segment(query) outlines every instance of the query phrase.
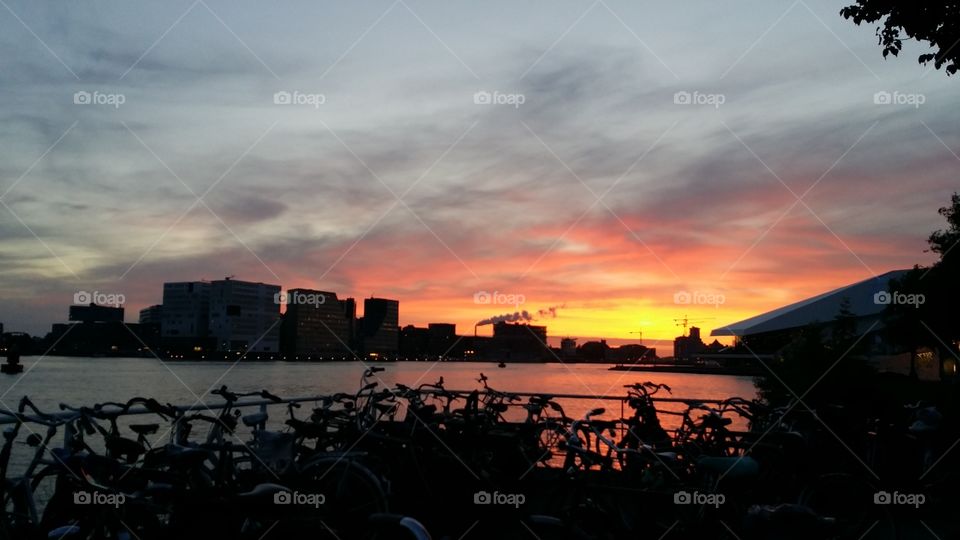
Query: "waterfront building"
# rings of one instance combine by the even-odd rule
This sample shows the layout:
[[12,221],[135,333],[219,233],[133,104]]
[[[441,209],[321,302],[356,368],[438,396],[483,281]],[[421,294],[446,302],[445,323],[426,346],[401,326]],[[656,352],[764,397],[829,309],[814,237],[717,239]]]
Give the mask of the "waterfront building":
[[891,291],[891,282],[905,276],[909,270],[894,270],[805,299],[744,320],[717,328],[710,332],[712,336],[735,336],[740,349],[752,356],[775,356],[794,340],[805,327],[815,324],[820,326],[827,336],[832,332],[841,306],[845,304],[853,317],[856,334],[861,337],[864,353],[878,370],[904,374],[910,373],[912,364],[917,376],[922,379],[939,379],[941,375],[941,360],[936,351],[924,350],[909,351],[891,342],[885,330],[884,311],[891,302],[900,301],[897,291]]
[[503,361],[512,361],[529,362],[544,361],[551,355],[547,345],[547,326],[542,326],[519,323],[496,322],[493,328],[493,335],[490,346],[491,352],[495,356],[494,360]]
[[260,352],[279,352],[280,293],[281,287],[277,285],[249,282],[228,278],[210,282],[209,301],[209,331],[217,351]]
[[164,349],[174,351],[205,351],[211,348],[209,329],[210,310],[209,309],[211,283],[203,281],[179,282],[164,283],[160,317],[161,323],[160,327],[161,337]]
[[351,347],[355,316],[355,301],[351,298],[342,300],[337,298],[337,293],[307,289],[290,289],[284,297],[286,306],[280,331],[281,349],[288,357],[306,356],[310,357],[327,355],[339,357],[352,354]]
[[456,325],[451,323],[429,323],[428,328],[427,353],[433,357],[446,356],[451,355],[457,343],[456,329]]
[[364,302],[364,311],[361,328],[362,351],[366,354],[382,354],[390,355],[398,353],[399,343],[399,301],[379,298],[366,298]]
[[124,320],[124,307],[104,306],[92,303],[88,305],[71,305],[69,308],[68,320],[74,322],[118,322],[122,323]]
[[140,309],[138,322],[141,324],[153,324],[160,328],[162,321],[162,305],[153,305],[141,310]]

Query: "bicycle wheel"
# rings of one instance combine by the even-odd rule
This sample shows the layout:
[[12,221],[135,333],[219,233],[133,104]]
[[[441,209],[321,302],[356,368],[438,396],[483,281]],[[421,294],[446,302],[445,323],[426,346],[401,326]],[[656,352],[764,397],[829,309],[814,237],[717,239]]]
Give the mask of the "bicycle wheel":
[[387,494],[382,481],[368,468],[355,459],[328,457],[313,462],[299,475],[295,490],[319,497],[322,503],[304,507],[302,512],[298,513],[296,519],[300,526],[309,528],[328,527],[349,537],[355,537],[363,528],[371,515],[388,512]]
[[897,525],[886,506],[878,505],[873,501],[878,489],[866,480],[849,474],[841,473],[832,473],[819,476],[805,487],[800,496],[800,504],[811,508],[820,516],[836,519],[835,531],[838,538],[858,538],[874,540],[893,540],[899,538]]

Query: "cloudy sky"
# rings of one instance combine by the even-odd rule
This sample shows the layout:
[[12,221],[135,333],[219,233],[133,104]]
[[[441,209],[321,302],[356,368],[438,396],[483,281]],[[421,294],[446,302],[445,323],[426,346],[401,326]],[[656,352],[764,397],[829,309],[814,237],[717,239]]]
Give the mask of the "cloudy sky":
[[[673,338],[676,317],[702,318],[707,329],[887,271],[929,261],[924,238],[942,223],[936,212],[960,186],[959,81],[915,62],[924,49],[911,44],[899,59],[883,59],[872,27],[857,27],[838,16],[845,1],[630,2],[621,0],[278,2],[209,0],[36,2],[3,0],[0,11],[0,320],[8,329],[42,333],[64,318],[77,291],[124,294],[130,323],[140,308],[160,301],[163,281],[236,278],[328,290],[360,298],[373,295],[400,299],[402,324],[454,321],[464,334],[480,319],[516,310],[514,305],[475,304],[477,291],[522,296],[524,310],[563,306],[547,323],[551,335]],[[674,302],[685,290],[701,306]],[[876,103],[876,92],[889,92],[891,103]]]

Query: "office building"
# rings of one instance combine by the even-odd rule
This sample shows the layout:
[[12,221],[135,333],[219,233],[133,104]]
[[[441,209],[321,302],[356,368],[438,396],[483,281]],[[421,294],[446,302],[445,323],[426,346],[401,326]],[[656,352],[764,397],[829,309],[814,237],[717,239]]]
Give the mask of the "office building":
[[545,361],[550,354],[547,344],[547,327],[520,323],[498,322],[494,324],[491,351],[496,356],[495,360],[506,361],[526,361],[530,362]]
[[139,311],[139,324],[151,324],[155,325],[159,328],[162,322],[162,305],[152,305]]
[[366,298],[364,302],[364,312],[361,331],[362,349],[365,354],[397,354],[399,345],[399,301],[379,298]]
[[280,320],[280,285],[248,282],[227,278],[210,282],[209,303],[209,331],[217,351],[279,352]]
[[290,289],[285,296],[285,311],[280,331],[281,349],[285,355],[313,357],[327,355],[341,356],[351,353],[351,345],[355,323],[355,301],[351,298],[339,300],[336,293],[306,289]]

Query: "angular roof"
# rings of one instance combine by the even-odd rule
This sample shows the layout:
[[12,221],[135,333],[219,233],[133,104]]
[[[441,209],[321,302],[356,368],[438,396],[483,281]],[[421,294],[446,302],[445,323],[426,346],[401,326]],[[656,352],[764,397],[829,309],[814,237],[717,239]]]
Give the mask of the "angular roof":
[[834,319],[844,298],[848,298],[850,302],[850,310],[858,317],[866,317],[880,314],[886,306],[875,302],[874,295],[879,292],[888,290],[889,282],[906,274],[910,270],[895,270],[800,301],[751,318],[714,329],[710,336],[744,336],[805,326],[815,322],[827,322]]

